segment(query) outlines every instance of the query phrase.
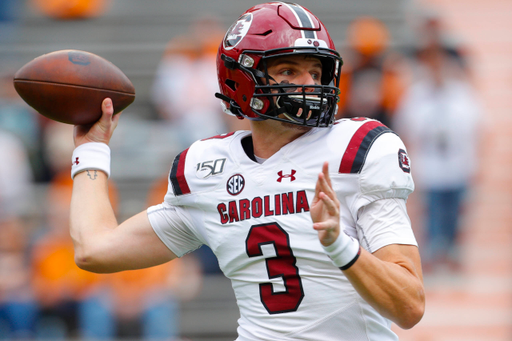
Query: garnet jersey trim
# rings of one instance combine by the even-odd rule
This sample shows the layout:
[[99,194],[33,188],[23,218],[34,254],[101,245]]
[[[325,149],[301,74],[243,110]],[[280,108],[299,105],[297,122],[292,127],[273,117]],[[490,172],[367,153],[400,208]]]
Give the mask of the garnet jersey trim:
[[371,121],[362,125],[355,133],[351,139],[347,147],[339,167],[339,173],[350,174],[357,174],[361,172],[368,152],[376,138],[385,133],[393,131],[378,121]]
[[188,148],[175,157],[171,170],[170,175],[170,179],[173,189],[175,195],[177,196],[185,194],[189,194],[191,192],[189,187],[184,173],[186,156],[188,151]]

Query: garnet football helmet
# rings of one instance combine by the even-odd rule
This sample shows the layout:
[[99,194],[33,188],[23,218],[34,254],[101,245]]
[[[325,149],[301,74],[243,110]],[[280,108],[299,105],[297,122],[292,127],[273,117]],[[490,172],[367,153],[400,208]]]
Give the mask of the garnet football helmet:
[[[220,91],[216,96],[221,99],[225,112],[241,118],[245,117],[252,120],[272,119],[312,127],[327,127],[332,124],[337,110],[339,78],[342,61],[323,23],[307,9],[297,4],[281,2],[273,2],[255,6],[245,12],[228,30],[219,48],[217,56],[217,66]],[[267,63],[270,58],[292,55],[303,55],[306,54],[318,58],[322,64],[322,77],[319,85],[301,85],[286,83],[277,84],[268,74]]]

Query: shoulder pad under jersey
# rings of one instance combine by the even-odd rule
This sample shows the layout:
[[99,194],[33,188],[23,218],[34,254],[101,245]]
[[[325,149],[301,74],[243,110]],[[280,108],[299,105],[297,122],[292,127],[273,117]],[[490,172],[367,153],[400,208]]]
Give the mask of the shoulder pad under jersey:
[[376,200],[395,197],[406,199],[414,189],[414,184],[411,174],[411,163],[404,145],[399,136],[379,121],[363,118],[355,118],[339,121],[339,125],[345,125],[344,129],[340,129],[340,134],[352,134],[348,142],[345,140],[346,147],[339,163],[338,174],[345,174],[357,177],[359,193],[351,199],[351,206],[356,209]]
[[218,183],[223,171],[230,159],[228,146],[232,141],[233,137],[241,132],[233,132],[231,133],[223,134],[197,141],[188,148],[176,156],[173,162],[169,175],[169,185],[165,200],[175,204],[182,202],[186,196],[199,193],[210,188]]

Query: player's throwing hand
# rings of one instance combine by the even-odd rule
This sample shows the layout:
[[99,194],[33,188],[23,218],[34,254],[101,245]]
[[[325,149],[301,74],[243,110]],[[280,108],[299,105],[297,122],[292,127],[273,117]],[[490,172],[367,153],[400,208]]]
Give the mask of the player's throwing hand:
[[108,144],[113,133],[118,123],[121,113],[114,115],[114,110],[111,98],[105,98],[102,103],[102,115],[100,119],[92,125],[83,125],[75,126],[74,133],[75,148],[82,144],[90,142],[96,142]]

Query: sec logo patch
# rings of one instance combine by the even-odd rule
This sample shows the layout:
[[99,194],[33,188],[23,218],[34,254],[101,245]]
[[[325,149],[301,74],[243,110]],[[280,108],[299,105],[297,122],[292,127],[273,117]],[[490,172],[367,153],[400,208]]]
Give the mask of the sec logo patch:
[[227,182],[226,187],[227,191],[229,194],[234,196],[240,194],[243,190],[245,185],[245,181],[242,175],[240,174],[236,174],[232,176],[231,176]]

